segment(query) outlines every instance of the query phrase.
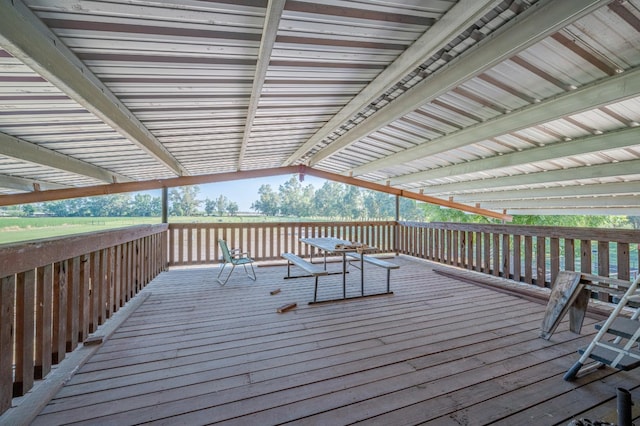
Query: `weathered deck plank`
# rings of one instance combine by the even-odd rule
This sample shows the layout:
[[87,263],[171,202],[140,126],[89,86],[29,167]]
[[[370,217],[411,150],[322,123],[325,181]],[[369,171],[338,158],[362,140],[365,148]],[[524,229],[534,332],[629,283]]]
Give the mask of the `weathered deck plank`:
[[[298,424],[345,424],[357,421],[369,424],[413,424],[430,421],[434,424],[526,424],[535,417],[537,424],[555,424],[592,408],[606,410],[617,385],[630,386],[637,382],[638,373],[605,369],[570,384],[561,377],[577,358],[576,349],[590,339],[593,320],[586,319],[582,337],[568,331],[568,321],[563,322],[549,342],[537,337],[546,306],[432,273],[427,263],[398,258],[401,267],[391,279],[395,295],[312,306],[305,304],[313,298],[312,279],[283,280],[287,267],[258,268],[258,282],[247,281],[242,273],[233,276],[224,288],[216,285],[212,268],[192,268],[165,272],[143,290],[152,294],[65,386],[35,420],[34,425],[73,423],[126,425],[152,421],[161,424],[273,424],[292,421]],[[341,276],[321,277],[319,298],[341,296]],[[384,270],[367,269],[367,293],[386,286]],[[349,294],[360,292],[358,272],[348,275]],[[296,301],[299,308],[283,314],[276,313],[277,306]],[[269,295],[274,288],[282,289],[278,295]]]

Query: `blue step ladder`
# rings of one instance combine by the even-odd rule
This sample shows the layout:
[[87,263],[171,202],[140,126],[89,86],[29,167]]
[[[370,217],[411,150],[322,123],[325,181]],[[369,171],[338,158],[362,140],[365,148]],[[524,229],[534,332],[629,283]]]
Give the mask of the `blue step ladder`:
[[[634,314],[629,318],[619,316],[630,302],[640,303],[640,292],[638,288],[640,280],[640,274],[622,296],[616,307],[605,322],[597,325],[598,332],[590,344],[586,347],[578,350],[581,355],[580,359],[567,371],[563,378],[567,381],[572,381],[579,375],[584,375],[606,365],[622,370],[630,370],[640,366],[640,351],[637,346],[640,338],[640,308],[636,308]],[[594,363],[584,366],[589,358],[594,359]],[[612,341],[611,336],[616,336]]]

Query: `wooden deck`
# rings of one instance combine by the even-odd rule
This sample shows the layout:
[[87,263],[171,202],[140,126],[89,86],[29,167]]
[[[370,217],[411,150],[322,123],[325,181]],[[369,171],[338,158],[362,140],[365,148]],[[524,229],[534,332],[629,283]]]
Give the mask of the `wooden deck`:
[[[313,298],[313,278],[285,280],[286,266],[260,267],[255,284],[237,270],[224,288],[213,281],[217,270],[210,267],[176,269],[163,273],[143,290],[152,294],[72,378],[38,416],[33,424],[46,425],[76,423],[121,425],[142,423],[195,425],[221,422],[240,425],[292,423],[315,425],[335,425],[361,422],[368,425],[433,424],[467,424],[542,425],[565,424],[575,417],[615,421],[616,387],[629,388],[636,401],[640,371],[620,372],[606,368],[568,384],[561,377],[577,359],[576,348],[589,342],[590,336],[571,334],[565,321],[549,342],[537,337],[546,306],[434,273],[429,263],[402,257],[393,260],[402,266],[391,274],[393,295],[310,306],[306,303]],[[341,294],[340,275],[320,277],[320,300]],[[386,284],[385,270],[367,266],[367,292],[381,291]],[[359,291],[359,276],[356,270],[348,278],[349,294]],[[299,304],[295,310],[279,314],[275,309],[291,301]],[[592,333],[594,320],[587,318],[582,333]],[[269,293],[280,287],[279,295]]]

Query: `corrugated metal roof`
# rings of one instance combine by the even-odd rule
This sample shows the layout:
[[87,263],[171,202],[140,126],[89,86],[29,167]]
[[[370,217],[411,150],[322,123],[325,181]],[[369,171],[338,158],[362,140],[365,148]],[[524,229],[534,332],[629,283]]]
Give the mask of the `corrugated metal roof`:
[[[502,205],[486,204],[492,209],[541,210],[539,187],[565,188],[564,197],[572,197],[571,187],[611,183],[640,181],[633,172],[640,157],[640,72],[640,1],[611,2],[603,1],[566,2],[514,0],[473,2],[408,0],[314,1],[143,1],[18,0],[2,4],[0,12],[22,22],[19,30],[0,24],[0,193],[27,191],[30,182],[39,186],[85,186],[116,181],[163,179],[182,172],[195,175],[303,164],[401,188],[464,201],[486,203],[491,192]],[[591,208],[610,207],[623,215],[626,210],[611,197],[593,197]],[[73,64],[81,81],[65,82],[63,63]],[[499,200],[500,194],[508,188],[522,188],[518,199]],[[565,153],[560,145],[574,140],[587,141]],[[47,63],[39,63],[35,57],[41,49],[50,49]],[[633,135],[609,145],[625,128]]]

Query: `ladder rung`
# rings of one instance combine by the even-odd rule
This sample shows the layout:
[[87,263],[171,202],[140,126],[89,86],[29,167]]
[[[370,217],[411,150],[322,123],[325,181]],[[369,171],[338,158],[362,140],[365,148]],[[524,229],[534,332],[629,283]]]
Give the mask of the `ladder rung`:
[[[589,356],[593,359],[607,365],[611,365],[613,361],[618,355],[621,352],[602,345],[604,344],[600,344],[594,348],[594,349]],[[622,358],[622,360],[614,367],[623,370],[631,370],[640,366],[640,352],[633,350],[628,350],[627,353],[631,353],[638,357],[638,358],[626,355]],[[579,349],[579,353],[583,354],[587,347]],[[610,342],[607,346],[617,346],[611,343]]]
[[[607,331],[608,333],[619,336],[624,338],[629,339],[637,332],[640,327],[640,321],[634,320],[627,318],[621,317],[615,319],[610,327]],[[594,326],[599,331],[604,323],[599,323]]]

